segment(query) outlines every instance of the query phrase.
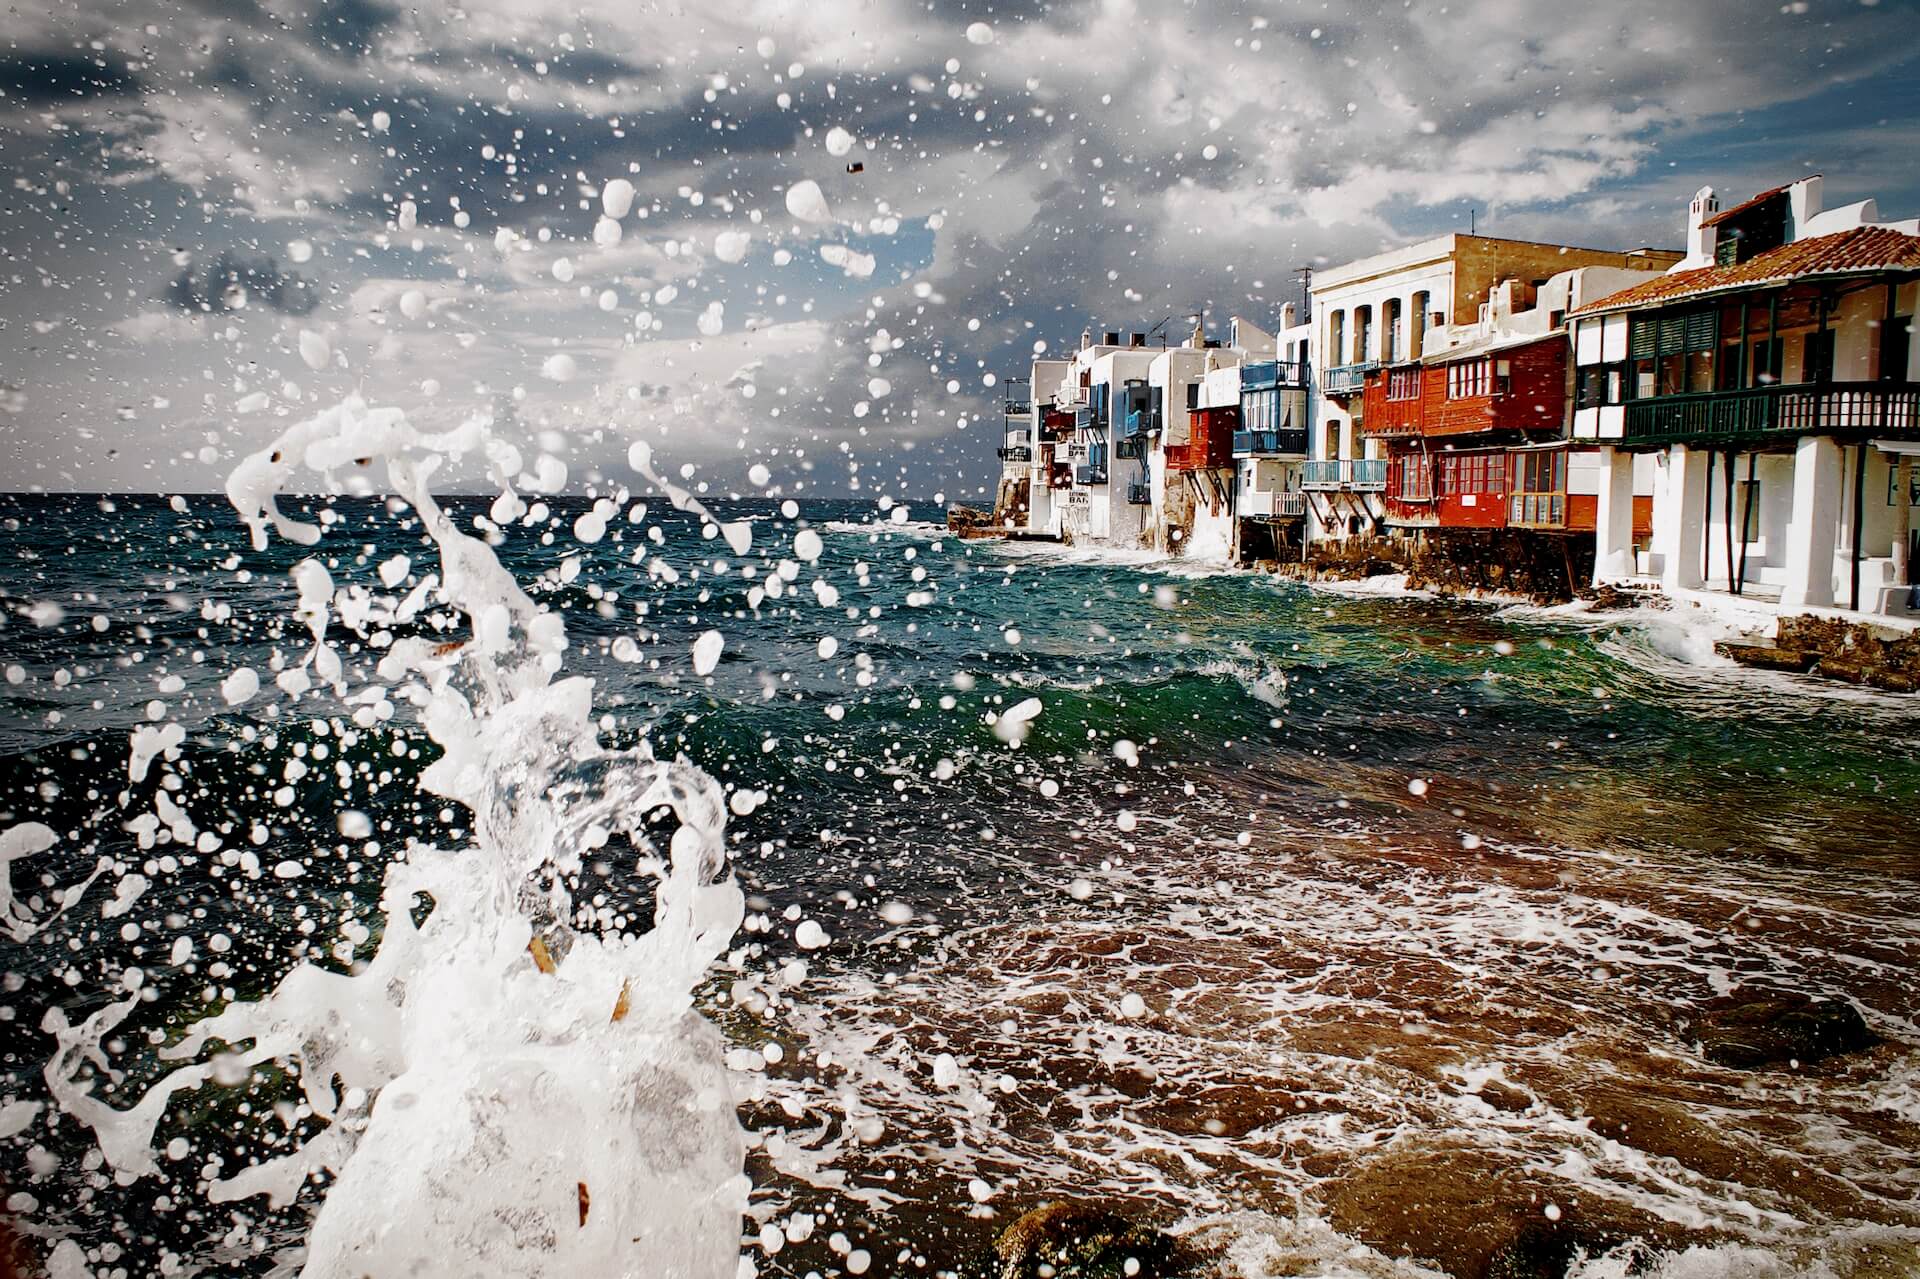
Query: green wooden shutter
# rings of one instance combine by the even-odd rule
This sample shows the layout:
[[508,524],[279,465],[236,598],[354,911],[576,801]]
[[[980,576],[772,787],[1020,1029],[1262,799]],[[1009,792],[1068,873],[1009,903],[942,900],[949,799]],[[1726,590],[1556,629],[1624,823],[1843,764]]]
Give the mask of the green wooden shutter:
[[1634,316],[1629,319],[1629,356],[1634,359],[1651,358],[1656,354],[1657,340],[1657,320],[1653,317]]
[[1712,351],[1718,343],[1718,311],[1713,309],[1703,309],[1685,315],[1685,347],[1689,352]]

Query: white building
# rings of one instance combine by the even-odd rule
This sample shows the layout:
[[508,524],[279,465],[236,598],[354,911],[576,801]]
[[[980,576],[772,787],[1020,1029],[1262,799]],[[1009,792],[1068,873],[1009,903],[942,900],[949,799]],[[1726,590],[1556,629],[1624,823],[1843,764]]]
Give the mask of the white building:
[[1626,253],[1450,233],[1316,273],[1311,286],[1316,386],[1310,460],[1305,469],[1310,540],[1372,534],[1379,529],[1385,510],[1386,460],[1378,441],[1369,441],[1361,427],[1366,373],[1383,367],[1419,361],[1433,326],[1470,324],[1498,282],[1512,278],[1536,289],[1561,271],[1589,265],[1638,269],[1669,264],[1675,256],[1644,249]]
[[1575,316],[1576,438],[1603,444],[1595,580],[1656,583],[1672,593],[1716,589],[1791,611],[1837,609],[1882,617],[1910,616],[1915,497],[1913,458],[1920,450],[1920,346],[1912,321],[1920,289],[1920,221],[1882,223],[1872,200],[1824,210],[1821,179],[1815,176],[1762,194],[1722,213],[1710,189],[1701,189],[1688,209],[1688,256],[1663,277],[1582,306]]
[[1232,444],[1235,474],[1233,559],[1296,557],[1303,543],[1306,509],[1302,463],[1308,454],[1311,413],[1311,324],[1299,321],[1292,303],[1283,305],[1279,332],[1271,341],[1272,359],[1250,350],[1239,370],[1240,419]]

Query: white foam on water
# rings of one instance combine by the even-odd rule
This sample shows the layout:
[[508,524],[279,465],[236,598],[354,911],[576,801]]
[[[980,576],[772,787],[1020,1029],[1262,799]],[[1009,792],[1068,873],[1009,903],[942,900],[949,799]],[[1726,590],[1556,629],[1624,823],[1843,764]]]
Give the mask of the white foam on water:
[[[405,1276],[666,1275],[734,1279],[746,1192],[743,1143],[719,1033],[692,1010],[692,990],[731,943],[744,902],[725,865],[721,787],[688,762],[656,760],[647,744],[612,752],[597,740],[591,680],[559,677],[567,640],[561,617],[533,603],[484,542],[461,533],[427,488],[442,459],[489,445],[484,419],[438,436],[415,431],[400,412],[350,400],[292,428],[237,470],[228,490],[260,546],[271,528],[312,546],[320,531],[282,518],[274,501],[289,485],[384,461],[390,490],[410,504],[439,551],[438,601],[467,621],[465,637],[444,643],[403,637],[386,650],[377,672],[395,696],[416,704],[426,731],[445,753],[422,774],[422,788],[472,810],[473,843],[458,850],[413,847],[389,866],[383,894],[384,934],[373,959],[352,976],[301,963],[263,1000],[230,1004],[161,1054],[175,1066],[126,1109],[99,1099],[92,1085],[109,1063],[105,1044],[140,999],[138,988],[74,1026],[55,1008],[44,1025],[60,1046],[44,1072],[56,1103],[91,1129],[111,1171],[126,1179],[159,1173],[153,1133],[175,1095],[243,1080],[253,1067],[274,1061],[294,1068],[320,1131],[275,1159],[221,1170],[210,1182],[209,1199],[293,1201],[322,1168],[333,1178],[315,1213],[301,1273],[311,1279]],[[567,884],[589,854],[606,861],[622,835],[634,848],[633,877],[654,895],[652,929],[637,936],[579,928]],[[390,618],[345,615],[309,569],[300,594],[317,653],[326,651],[329,624],[361,635]],[[670,834],[645,824],[661,809],[674,815]]]

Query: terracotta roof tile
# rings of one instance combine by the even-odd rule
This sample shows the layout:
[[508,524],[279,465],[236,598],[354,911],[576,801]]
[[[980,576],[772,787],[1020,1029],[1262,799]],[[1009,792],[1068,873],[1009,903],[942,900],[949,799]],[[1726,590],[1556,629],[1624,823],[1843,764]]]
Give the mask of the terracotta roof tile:
[[1675,272],[1610,295],[1577,309],[1580,315],[1648,306],[1728,291],[1781,283],[1810,276],[1866,274],[1883,271],[1920,271],[1920,237],[1883,227],[1863,227],[1809,239],[1771,249],[1737,265],[1707,267]]

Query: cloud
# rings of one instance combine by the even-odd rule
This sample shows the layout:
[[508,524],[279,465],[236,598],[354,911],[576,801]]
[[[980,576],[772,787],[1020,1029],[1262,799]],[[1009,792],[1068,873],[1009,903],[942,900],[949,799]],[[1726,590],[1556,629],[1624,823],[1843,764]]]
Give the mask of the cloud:
[[[603,397],[712,466],[755,453],[939,483],[990,473],[996,410],[984,376],[1021,373],[1036,341],[1069,344],[1084,326],[1138,328],[1197,307],[1270,325],[1300,266],[1350,258],[1477,219],[1505,233],[1621,246],[1673,242],[1684,197],[1705,180],[1744,195],[1825,155],[1835,197],[1877,195],[1891,214],[1920,197],[1920,179],[1897,163],[1919,112],[1904,89],[1920,23],[1910,6],[1822,3],[1804,14],[1732,0],[1543,7],[1523,0],[1319,12],[1226,0],[1200,7],[1100,0],[926,6],[904,0],[743,0],[739,3],[468,0],[456,8],[364,0],[191,0],[146,23],[106,0],[19,11],[0,72],[0,169],[14,184],[7,250],[44,285],[9,292],[0,363],[34,371],[22,423],[58,451],[60,413],[81,414],[105,389],[128,403],[166,397],[177,430],[204,433],[235,397],[267,393],[289,415],[346,388],[407,402],[440,385],[421,412],[455,417],[517,388],[522,419],[586,430]],[[640,193],[617,245],[595,244],[599,185],[621,175]],[[290,316],[330,332],[344,366],[308,371],[289,344]],[[783,194],[803,178],[821,185],[835,221],[796,226]],[[275,261],[293,238],[316,244],[325,289]],[[850,275],[820,257],[823,244],[873,257],[873,273]],[[752,233],[744,263],[715,259],[719,231]],[[27,322],[59,304],[77,325],[39,336]],[[565,383],[539,377],[546,358],[566,352],[580,371]],[[230,311],[243,295],[247,313],[217,326],[165,319]],[[186,244],[201,258],[184,272],[166,265],[165,249]],[[136,340],[85,348],[89,324]],[[716,337],[696,329],[715,303],[726,317]],[[873,376],[893,386],[856,418]],[[835,127],[858,140],[845,156],[827,149]],[[992,24],[991,44],[967,39],[973,21]]]
[[190,263],[176,276],[163,295],[165,301],[183,311],[199,313],[225,313],[259,305],[292,317],[310,314],[320,302],[315,284],[295,271],[283,271],[273,257],[226,250],[207,263]]

